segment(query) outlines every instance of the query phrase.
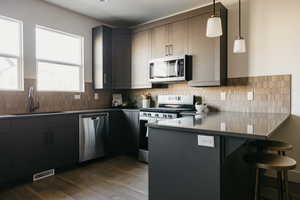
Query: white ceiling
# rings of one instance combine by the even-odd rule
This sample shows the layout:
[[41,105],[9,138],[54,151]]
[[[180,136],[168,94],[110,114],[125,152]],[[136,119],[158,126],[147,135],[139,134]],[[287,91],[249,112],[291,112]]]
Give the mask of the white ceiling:
[[104,3],[101,3],[100,0],[43,0],[48,2],[59,6],[97,19],[111,25],[120,26],[131,26],[146,22],[152,20],[170,15],[179,12],[194,8],[212,2],[212,0],[108,0]]

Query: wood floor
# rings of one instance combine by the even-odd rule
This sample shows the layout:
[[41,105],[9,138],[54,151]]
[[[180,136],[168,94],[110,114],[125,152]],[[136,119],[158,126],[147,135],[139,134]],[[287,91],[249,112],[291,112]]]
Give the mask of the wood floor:
[[148,200],[148,166],[133,159],[128,157],[118,157],[110,159],[98,161],[72,170],[57,174],[57,175],[39,181],[18,186],[14,188],[0,190],[0,200]]

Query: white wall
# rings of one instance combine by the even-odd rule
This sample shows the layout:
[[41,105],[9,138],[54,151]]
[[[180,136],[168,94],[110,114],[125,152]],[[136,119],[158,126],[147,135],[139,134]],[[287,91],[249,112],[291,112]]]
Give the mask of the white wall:
[[[40,0],[0,0],[0,15],[2,15],[13,18],[23,21],[24,29],[24,72],[25,78],[36,78],[35,65],[35,26],[36,24],[49,27],[63,31],[83,36],[84,37],[85,47],[84,52],[85,50],[85,82],[92,82],[92,33],[91,28],[101,24],[100,22],[95,20],[69,11],[58,7],[53,6]],[[0,33],[1,36],[1,30]]]
[[[220,0],[224,5],[229,8],[229,77],[255,76],[266,75],[288,74],[292,74],[292,118],[288,123],[277,132],[276,138],[290,143],[294,145],[294,150],[288,154],[300,163],[300,36],[300,11],[300,0],[243,0],[243,28],[244,34],[247,40],[248,48],[248,53],[241,55],[232,54],[233,41],[237,33],[237,16],[238,0]],[[291,179],[300,183],[300,166],[299,164],[297,170],[293,171]]]

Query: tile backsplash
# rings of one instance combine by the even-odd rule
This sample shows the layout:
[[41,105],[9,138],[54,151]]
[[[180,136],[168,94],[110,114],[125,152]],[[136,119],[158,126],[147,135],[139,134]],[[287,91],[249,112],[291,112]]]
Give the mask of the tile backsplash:
[[[146,89],[127,91],[130,98],[137,101],[140,107],[141,95],[150,92],[155,105],[157,97],[160,94],[194,95],[202,97],[204,103],[206,103],[213,108],[217,110],[224,111],[251,112],[276,113],[290,113],[291,107],[291,75],[276,75],[274,76],[244,77],[240,78],[229,78],[227,86],[217,87],[188,87],[187,83],[182,83],[170,84],[168,88],[154,89]],[[248,92],[253,92],[254,96],[252,101],[248,101]],[[226,99],[221,101],[221,94],[222,92],[226,93]]]
[[[111,105],[111,92],[107,91],[101,91],[97,92],[98,98],[96,101],[94,97],[95,92],[94,92],[92,87],[92,83],[85,83],[85,93],[63,92],[36,92],[40,107],[36,112],[41,112],[64,111],[69,110],[92,109],[110,107]],[[26,113],[28,109],[27,104],[27,99],[28,91],[29,87],[37,85],[35,79],[25,79],[24,91],[0,91],[0,114]],[[80,95],[80,99],[75,99],[73,95]]]
[[[274,76],[245,77],[239,78],[230,78],[228,81],[228,86],[216,87],[189,87],[186,82],[181,83],[171,84],[167,88],[145,89],[121,91],[126,97],[137,101],[139,108],[141,105],[141,95],[147,93],[151,93],[154,106],[158,95],[163,94],[192,95],[201,96],[204,103],[217,110],[224,111],[253,112],[276,113],[290,113],[291,107],[291,75],[278,75]],[[40,104],[40,108],[37,112],[46,112],[72,110],[89,109],[93,109],[111,107],[111,96],[112,92],[108,91],[97,91],[98,97],[96,101],[94,97],[95,92],[93,90],[92,83],[85,83],[85,93],[63,92],[37,92],[38,100]],[[28,87],[37,85],[34,79],[25,79],[25,91],[0,91],[0,114],[27,113],[27,101]],[[254,96],[252,101],[247,100],[248,92],[253,92]],[[226,93],[226,99],[221,101],[221,92]],[[74,95],[80,95],[80,99],[75,99]]]

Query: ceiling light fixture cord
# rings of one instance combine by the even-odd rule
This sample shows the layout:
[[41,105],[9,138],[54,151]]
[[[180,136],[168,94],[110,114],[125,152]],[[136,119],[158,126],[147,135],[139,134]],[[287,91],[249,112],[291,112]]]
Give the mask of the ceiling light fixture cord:
[[241,0],[239,0],[239,38],[241,39],[242,38],[241,35]]
[[213,16],[216,16],[216,11],[215,4],[215,0],[213,0]]

